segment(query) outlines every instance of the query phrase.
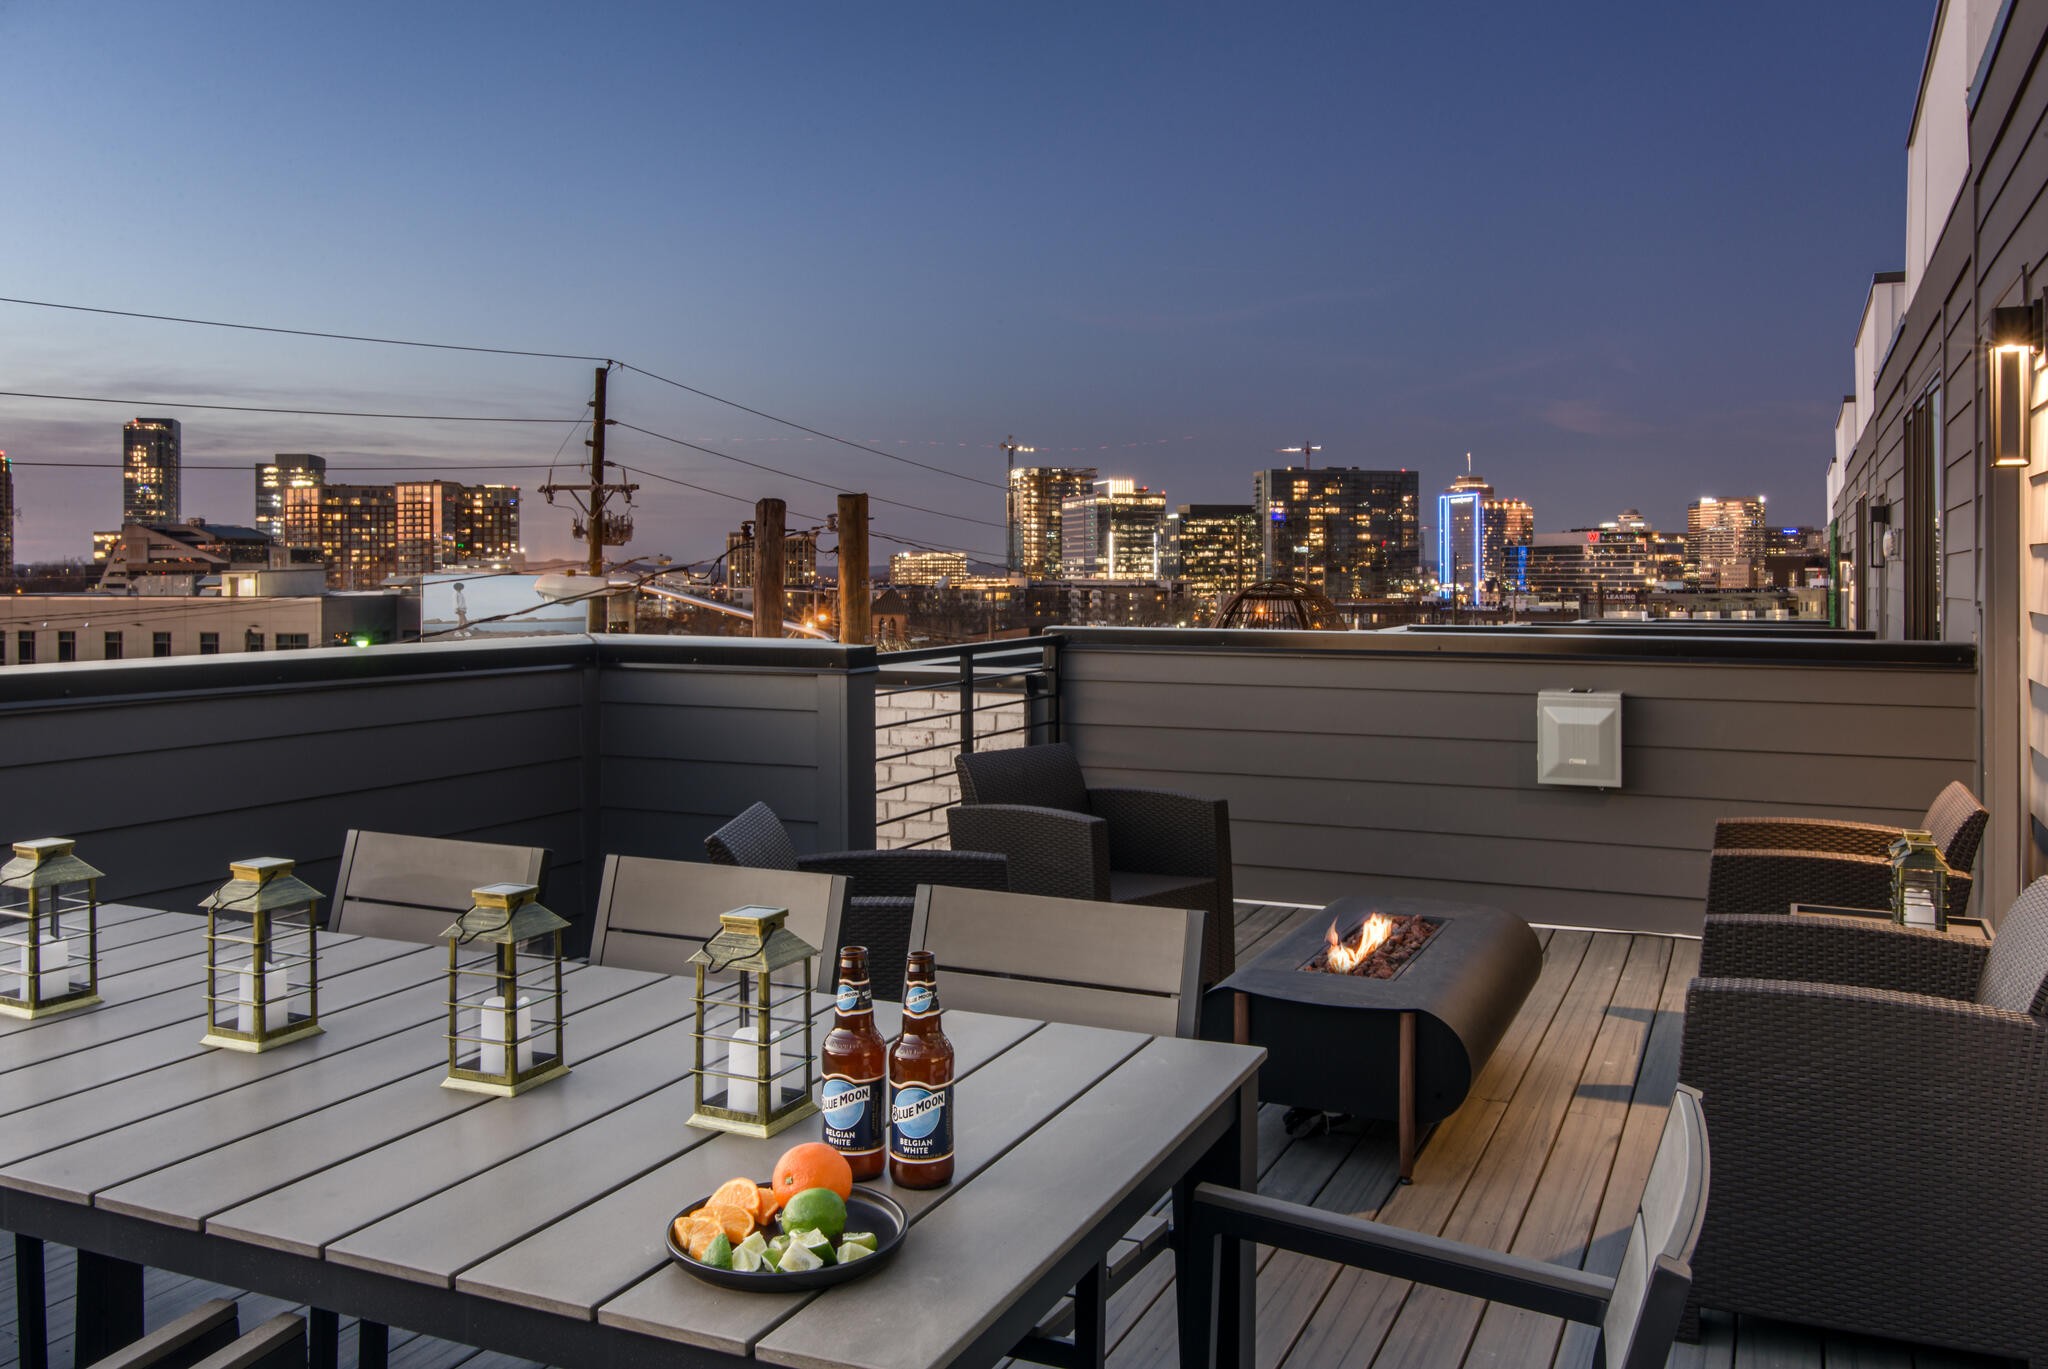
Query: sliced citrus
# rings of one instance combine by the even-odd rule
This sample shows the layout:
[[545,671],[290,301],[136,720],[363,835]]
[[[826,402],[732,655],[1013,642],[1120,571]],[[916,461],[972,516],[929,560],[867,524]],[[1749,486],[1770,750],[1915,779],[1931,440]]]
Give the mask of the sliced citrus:
[[706,1217],[715,1222],[731,1243],[738,1244],[755,1230],[755,1222],[751,1210],[723,1203],[711,1203],[705,1210]]
[[734,1178],[721,1185],[706,1201],[706,1206],[728,1205],[746,1211],[758,1221],[759,1187],[749,1178]]
[[702,1261],[712,1241],[724,1233],[720,1225],[710,1218],[693,1216],[679,1219],[676,1225],[676,1234],[678,1242],[693,1259]]

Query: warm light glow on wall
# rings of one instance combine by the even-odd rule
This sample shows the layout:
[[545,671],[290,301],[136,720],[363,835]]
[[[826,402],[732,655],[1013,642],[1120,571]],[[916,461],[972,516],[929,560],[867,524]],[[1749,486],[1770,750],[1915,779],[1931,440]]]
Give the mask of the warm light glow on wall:
[[2029,384],[2040,331],[2039,316],[2034,306],[1999,308],[1992,312],[1987,387],[1988,416],[1986,436],[1990,465],[1997,469],[2027,467],[2031,458],[2028,417],[2030,404]]

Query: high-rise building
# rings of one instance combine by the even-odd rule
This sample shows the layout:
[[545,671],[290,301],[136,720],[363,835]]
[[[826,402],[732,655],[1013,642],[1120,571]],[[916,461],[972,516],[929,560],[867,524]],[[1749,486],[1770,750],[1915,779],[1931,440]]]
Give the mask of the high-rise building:
[[175,523],[181,519],[181,424],[177,419],[137,417],[123,427],[123,523]]
[[1254,582],[1260,577],[1261,543],[1258,512],[1250,504],[1185,504],[1167,515],[1162,572],[1163,578],[1184,580],[1198,607],[1212,610],[1223,597]]
[[259,463],[255,468],[255,486],[254,527],[282,541],[284,529],[284,489],[293,487],[304,488],[317,487],[325,482],[326,464],[324,457],[307,453],[278,453],[271,462]]
[[1706,496],[1688,506],[1686,539],[1690,556],[1697,564],[1702,589],[1751,589],[1759,586],[1764,569],[1766,498],[1761,496],[1754,499],[1719,499]]
[[1064,500],[1090,492],[1098,476],[1095,468],[1027,467],[1009,470],[1006,495],[1007,567],[1011,573],[1029,579],[1060,579],[1063,554],[1061,520]]
[[394,486],[339,484],[284,489],[285,542],[290,546],[316,550],[327,567],[327,582],[331,588],[353,590],[378,588],[399,572],[397,502]]
[[11,462],[4,451],[0,451],[0,581],[10,580],[14,577],[15,559],[15,507],[13,477]]
[[1469,473],[1457,477],[1438,498],[1438,577],[1442,596],[1456,595],[1462,603],[1497,602],[1504,596],[1525,591],[1529,550],[1534,534],[1532,506],[1523,500],[1499,498],[1485,479]]
[[928,550],[906,550],[892,555],[889,564],[889,582],[901,586],[934,586],[941,582],[956,583],[967,576],[968,560],[965,552]]
[[1157,580],[1161,573],[1161,538],[1166,506],[1165,493],[1140,486],[1127,477],[1096,480],[1088,491],[1063,499],[1060,512],[1060,570],[1067,580]]
[[1636,595],[1683,582],[1686,553],[1682,537],[1653,531],[1632,509],[1614,522],[1563,533],[1537,534],[1528,550],[1527,591],[1538,598],[1606,602],[1617,605],[1634,601]]
[[439,479],[398,483],[394,487],[398,574],[419,575],[447,566],[485,563],[510,566],[519,555],[519,489],[508,485],[468,485]]
[[1261,522],[1261,578],[1305,583],[1333,600],[1385,597],[1415,592],[1419,577],[1419,478],[1415,471],[1332,467],[1293,467],[1254,471],[1254,507]]
[[[818,552],[816,532],[806,531],[787,531],[784,540],[784,591],[817,586],[818,582],[817,558]],[[726,559],[726,582],[729,589],[750,589],[754,586],[755,540],[745,531],[729,532]]]

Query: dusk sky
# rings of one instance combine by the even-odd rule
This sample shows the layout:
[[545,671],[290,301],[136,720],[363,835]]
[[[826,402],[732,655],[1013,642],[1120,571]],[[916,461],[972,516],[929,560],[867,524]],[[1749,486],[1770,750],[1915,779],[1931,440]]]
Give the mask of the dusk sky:
[[[1710,5],[518,5],[33,4],[0,0],[0,295],[206,318],[614,357],[816,427],[995,481],[1009,432],[1051,464],[1089,464],[1166,489],[1170,502],[1249,500],[1250,472],[1306,438],[1325,445],[1318,463],[1419,468],[1431,496],[1464,465],[1534,504],[1539,532],[1581,526],[1633,506],[1668,527],[1699,494],[1769,494],[1775,523],[1814,522],[1868,278],[1903,259],[1905,138],[1935,0]],[[589,396],[590,365],[285,338],[0,305],[0,389],[296,407],[572,416]],[[185,513],[244,523],[253,515],[249,465],[276,451],[322,452],[334,480],[550,459],[563,429],[162,411],[185,422]],[[119,424],[155,409],[0,399],[0,446],[19,462],[101,462],[103,469],[18,469],[21,560],[85,555],[90,531],[119,522]],[[999,491],[881,461],[627,374],[611,382],[615,417],[831,483],[999,523]],[[720,551],[742,505],[670,486],[648,487],[630,552],[695,560]],[[832,494],[619,431],[615,457],[742,497],[786,496],[801,527]],[[985,554],[1001,552],[999,529],[876,505],[879,530]],[[536,555],[569,553],[568,515],[529,497],[524,540]],[[530,491],[545,471],[504,471]]]

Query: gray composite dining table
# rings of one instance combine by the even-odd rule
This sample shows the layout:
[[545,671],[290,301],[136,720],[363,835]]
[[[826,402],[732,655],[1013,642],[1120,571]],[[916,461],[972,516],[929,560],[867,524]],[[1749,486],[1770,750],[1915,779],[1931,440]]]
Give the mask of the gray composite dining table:
[[[603,967],[573,966],[564,981],[570,1075],[513,1100],[445,1090],[445,949],[345,935],[321,938],[321,1035],[257,1056],[202,1047],[204,922],[192,914],[102,907],[101,1006],[34,1022],[0,1020],[0,1229],[79,1248],[79,1328],[116,1341],[140,1326],[143,1265],[557,1365],[758,1363],[912,1369],[997,1361],[1164,1195],[1203,1180],[1255,1187],[1254,1081],[1260,1050],[951,1010],[945,1020],[958,1065],[956,1180],[938,1191],[891,1190],[914,1223],[892,1265],[818,1294],[741,1293],[709,1286],[670,1264],[663,1233],[676,1211],[736,1174],[765,1178],[784,1147],[820,1135],[816,1117],[766,1142],[690,1128],[692,1000],[686,979]],[[1181,1323],[1201,1337],[1249,1338],[1249,1252],[1208,1289],[1184,1293]],[[879,1027],[894,1030],[895,1005],[876,1003]]]

